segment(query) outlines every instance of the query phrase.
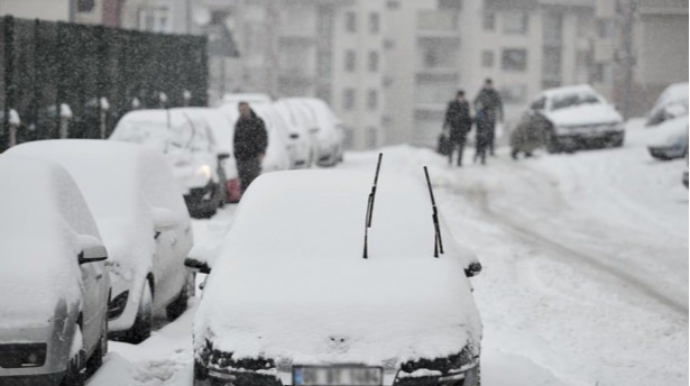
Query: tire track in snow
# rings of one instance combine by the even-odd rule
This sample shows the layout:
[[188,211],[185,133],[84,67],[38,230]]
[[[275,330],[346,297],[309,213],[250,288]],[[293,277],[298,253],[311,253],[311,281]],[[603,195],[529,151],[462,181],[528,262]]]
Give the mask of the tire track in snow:
[[688,318],[688,303],[682,303],[662,293],[652,285],[646,282],[643,277],[606,263],[603,260],[614,261],[619,260],[601,254],[598,258],[553,240],[523,226],[519,220],[492,210],[490,204],[490,194],[484,185],[480,183],[471,188],[463,190],[457,190],[458,194],[463,194],[472,202],[486,215],[496,219],[512,233],[530,244],[545,247],[554,252],[554,256],[564,259],[568,256],[597,270],[607,274],[621,281],[650,298],[664,305],[686,321]]

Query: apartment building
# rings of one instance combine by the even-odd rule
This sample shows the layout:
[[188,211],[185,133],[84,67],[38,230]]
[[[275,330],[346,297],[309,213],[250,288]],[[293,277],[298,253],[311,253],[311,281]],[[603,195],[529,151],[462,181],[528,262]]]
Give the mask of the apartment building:
[[593,77],[594,85],[616,103],[628,117],[644,115],[651,107],[658,96],[669,84],[688,81],[688,4],[687,0],[598,0],[596,4],[596,41],[594,45],[594,68]]
[[124,0],[52,0],[48,1],[42,0],[0,0],[0,15],[12,15],[16,17],[30,19],[38,19],[50,21],[68,21],[80,23],[97,24],[103,24],[114,27],[119,26],[120,20],[120,12],[121,6]]

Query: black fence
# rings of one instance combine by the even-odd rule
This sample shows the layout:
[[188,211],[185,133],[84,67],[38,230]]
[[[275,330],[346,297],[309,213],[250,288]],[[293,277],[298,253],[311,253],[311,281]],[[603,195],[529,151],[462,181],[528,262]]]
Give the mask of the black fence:
[[108,136],[121,116],[132,109],[184,106],[206,106],[208,82],[207,41],[206,37],[155,34],[136,31],[115,29],[102,26],[18,19],[8,16],[0,18],[0,120],[0,151],[6,149],[12,141],[17,143],[40,139],[58,138],[66,134],[71,138],[100,138]]

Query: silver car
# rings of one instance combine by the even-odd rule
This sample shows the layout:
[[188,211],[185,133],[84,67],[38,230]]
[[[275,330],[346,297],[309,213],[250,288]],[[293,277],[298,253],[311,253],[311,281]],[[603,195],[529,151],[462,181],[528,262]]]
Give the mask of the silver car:
[[12,182],[0,184],[0,265],[0,337],[0,384],[29,386],[82,385],[87,371],[93,371],[100,366],[107,351],[107,307],[110,287],[108,273],[104,265],[107,255],[94,220],[78,188],[66,171],[55,164],[30,158],[1,155],[0,160],[0,179]]

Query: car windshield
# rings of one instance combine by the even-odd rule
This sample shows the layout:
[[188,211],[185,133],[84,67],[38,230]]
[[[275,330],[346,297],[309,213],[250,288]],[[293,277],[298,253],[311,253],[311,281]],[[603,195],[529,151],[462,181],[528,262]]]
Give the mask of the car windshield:
[[580,105],[597,104],[601,103],[600,98],[596,94],[588,93],[579,93],[575,94],[569,94],[559,95],[552,98],[552,105],[551,110],[557,110],[575,107]]

